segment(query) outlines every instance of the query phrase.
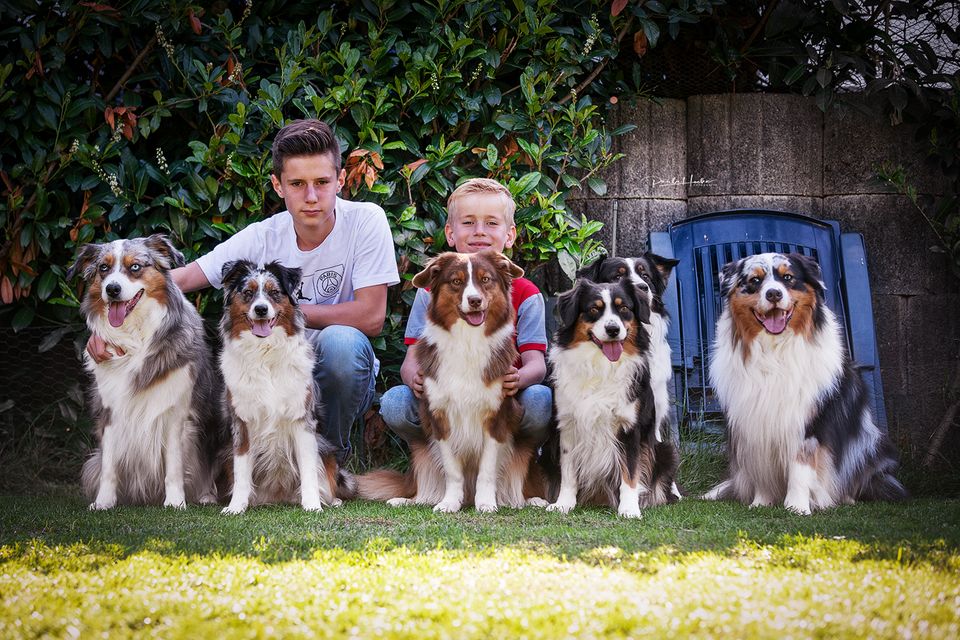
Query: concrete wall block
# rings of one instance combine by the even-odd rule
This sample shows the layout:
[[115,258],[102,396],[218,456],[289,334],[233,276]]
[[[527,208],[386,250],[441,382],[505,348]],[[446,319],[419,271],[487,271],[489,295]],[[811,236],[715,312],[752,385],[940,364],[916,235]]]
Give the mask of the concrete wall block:
[[[941,370],[945,364],[952,374],[952,368],[960,352],[960,333],[957,328],[960,323],[960,294],[945,292],[939,295],[919,295],[906,298],[905,312],[900,319],[900,327],[898,332],[904,340],[905,364],[908,368],[921,368],[928,366]],[[909,378],[908,384],[915,387],[918,381]],[[949,378],[939,381],[943,385],[949,384]]]
[[730,94],[717,96],[693,96],[688,100],[687,140],[688,174],[695,181],[701,178],[712,182],[708,184],[693,184],[688,187],[688,197],[729,194],[786,194],[798,196],[822,196],[822,119],[814,101],[799,96],[767,94]]
[[684,218],[685,202],[674,200],[644,200],[621,200],[617,212],[617,234],[616,255],[625,256],[638,256],[647,250],[650,230],[664,231],[669,223]]
[[905,295],[937,294],[947,291],[956,291],[957,281],[950,275],[945,256],[928,250],[937,243],[935,235],[906,197],[893,195],[862,195],[824,197],[822,218],[839,220],[843,231],[858,231],[864,235],[872,283],[872,290],[876,293],[900,294]]
[[926,161],[927,150],[926,143],[915,139],[915,128],[905,124],[891,126],[866,111],[871,108],[865,100],[849,97],[846,104],[836,106],[824,115],[824,195],[845,194],[870,194],[891,193],[892,189],[875,181],[877,167],[885,161],[903,165],[920,193],[943,194],[948,186],[948,180],[937,167]]
[[715,196],[690,196],[687,202],[688,217],[704,213],[724,210],[750,208],[769,209],[769,210],[801,213],[815,217],[821,217],[822,205],[822,199],[818,197],[809,197],[789,195],[717,195]]
[[626,124],[634,124],[638,128],[614,140],[614,150],[627,154],[604,174],[608,185],[607,197],[677,199],[681,200],[686,197],[686,186],[673,182],[682,182],[686,169],[686,101],[674,99],[662,99],[658,103],[648,100],[639,101],[634,104],[621,103],[612,112],[609,126],[613,128]]

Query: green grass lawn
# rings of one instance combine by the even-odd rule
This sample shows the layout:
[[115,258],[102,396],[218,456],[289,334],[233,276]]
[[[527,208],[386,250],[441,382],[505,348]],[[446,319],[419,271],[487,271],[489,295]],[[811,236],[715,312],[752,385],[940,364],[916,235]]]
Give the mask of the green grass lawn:
[[132,507],[92,514],[78,496],[0,497],[0,637],[266,637],[514,638],[679,636],[768,637],[960,637],[960,500],[923,498],[904,503],[847,506],[805,518],[774,508],[754,509],[687,499],[678,505],[647,510],[641,521],[625,521],[602,509],[578,510],[568,516],[530,509],[481,515],[470,509],[455,515],[439,515],[426,508],[397,509],[360,501],[312,515],[293,507],[257,508],[242,516],[224,517],[218,509],[194,507],[184,512]]

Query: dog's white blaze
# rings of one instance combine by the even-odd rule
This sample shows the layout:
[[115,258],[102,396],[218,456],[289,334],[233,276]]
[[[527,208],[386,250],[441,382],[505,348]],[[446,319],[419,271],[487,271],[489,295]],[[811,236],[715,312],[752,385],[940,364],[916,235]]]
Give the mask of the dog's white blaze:
[[[247,314],[251,320],[271,320],[276,317],[277,313],[275,306],[266,293],[265,285],[270,276],[266,273],[257,273],[256,279],[258,286],[258,290],[254,299],[250,302]],[[262,304],[266,306],[268,310],[266,316],[258,316],[254,310],[257,306]]]
[[751,462],[740,466],[732,479],[737,496],[751,496],[759,493],[765,499],[781,500],[786,494],[786,478],[804,440],[806,425],[815,414],[819,400],[835,389],[842,373],[844,348],[839,325],[832,311],[824,305],[825,326],[810,340],[794,335],[791,325],[779,337],[761,331],[750,345],[750,355],[744,362],[743,343],[734,341],[734,324],[729,308],[725,309],[718,323],[710,369],[710,380],[726,414],[730,436],[738,459]]
[[646,364],[643,356],[623,353],[617,363],[611,363],[595,344],[583,342],[572,348],[565,349],[555,346],[551,348],[550,358],[554,365],[555,400],[562,447],[561,457],[569,456],[577,469],[579,487],[594,487],[620,475],[620,460],[622,455],[616,435],[619,428],[632,425],[638,409],[636,401],[628,401],[628,392],[632,385],[634,377]]
[[[114,258],[114,264],[109,274],[101,278],[102,282],[101,289],[101,296],[104,301],[130,301],[143,287],[142,285],[129,279],[123,271],[124,240],[116,240],[110,243],[110,250]],[[107,294],[107,286],[110,284],[117,284],[122,288],[119,296],[115,298],[110,298]]]
[[[253,476],[265,479],[253,494],[252,503],[258,504],[257,492],[262,496],[269,495],[271,487],[287,485],[300,477],[300,465],[297,444],[302,432],[312,439],[316,450],[315,422],[306,404],[307,393],[313,382],[314,349],[303,335],[288,336],[284,330],[275,328],[269,337],[260,338],[245,330],[236,338],[226,340],[221,357],[221,368],[226,386],[230,390],[234,412],[246,423]],[[309,462],[315,468],[305,488],[312,493],[315,476],[323,504],[331,504],[335,499],[330,493],[324,470],[315,458]],[[305,508],[314,508],[311,497],[305,504]]]
[[[600,292],[604,305],[604,310],[600,318],[595,321],[590,330],[594,337],[601,342],[615,340],[622,341],[626,339],[627,335],[627,329],[623,322],[613,307],[610,291],[603,288]],[[606,329],[609,324],[618,327],[618,334],[614,338],[608,335]]]
[[477,287],[473,275],[473,262],[468,258],[464,260],[467,268],[466,286],[461,296],[460,309],[463,313],[468,313],[475,310],[469,305],[469,298],[472,296],[482,296],[481,292]]

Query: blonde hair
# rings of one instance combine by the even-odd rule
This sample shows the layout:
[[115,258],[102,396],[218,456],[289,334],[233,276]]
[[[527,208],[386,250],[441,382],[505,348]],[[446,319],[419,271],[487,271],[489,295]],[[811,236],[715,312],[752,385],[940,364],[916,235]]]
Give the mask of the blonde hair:
[[514,219],[516,205],[508,188],[496,180],[485,178],[473,178],[464,182],[453,191],[447,201],[447,223],[457,215],[456,205],[459,200],[468,195],[477,194],[488,194],[501,196],[504,201],[504,216],[506,224],[511,227],[515,226]]

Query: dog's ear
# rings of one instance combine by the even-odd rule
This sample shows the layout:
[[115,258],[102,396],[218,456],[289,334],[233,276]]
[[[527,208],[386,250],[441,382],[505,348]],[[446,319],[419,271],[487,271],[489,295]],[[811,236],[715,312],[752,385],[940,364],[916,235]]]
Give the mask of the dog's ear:
[[585,278],[594,282],[599,281],[600,275],[600,270],[607,256],[601,255],[599,258],[589,265],[583,267],[576,272],[576,279]]
[[498,271],[512,279],[518,278],[524,276],[524,270],[510,260],[507,256],[502,253],[494,251],[490,251],[491,257],[498,270]]
[[640,322],[649,324],[651,312],[647,295],[637,295],[637,287],[628,284],[624,288],[631,299],[635,313],[635,315]]
[[253,267],[252,263],[246,260],[237,260],[235,261],[230,261],[224,264],[221,271],[221,279],[224,296],[224,304],[227,305],[231,304],[233,296],[236,292],[239,285]]
[[737,282],[741,268],[742,259],[740,260],[732,261],[723,266],[719,275],[720,292],[721,298],[727,297]]
[[420,272],[416,274],[412,280],[413,285],[418,288],[432,288],[432,284],[439,274],[445,261],[450,259],[449,256],[456,255],[450,252],[445,252],[431,259]]
[[558,324],[558,334],[570,329],[575,326],[580,315],[579,306],[580,295],[585,288],[593,286],[593,282],[583,278],[577,280],[572,289],[559,295],[554,309],[554,313]]
[[679,262],[679,260],[660,256],[651,252],[647,252],[644,256],[661,274],[665,284],[668,280],[673,270]]
[[299,268],[286,267],[275,260],[265,266],[265,269],[272,274],[278,281],[281,287],[282,292],[289,298],[292,304],[297,305],[296,292],[301,282],[302,272]]
[[72,280],[79,273],[85,281],[90,281],[96,272],[95,268],[95,264],[102,250],[102,245],[90,244],[86,244],[81,247],[74,263],[68,270],[66,274],[66,280]]
[[790,261],[793,268],[798,271],[805,281],[811,284],[819,297],[823,297],[826,290],[826,286],[824,282],[821,268],[818,262],[812,257],[797,253],[792,253],[787,256]]
[[186,266],[185,259],[182,253],[174,247],[167,236],[162,233],[153,234],[146,238],[144,242],[154,255],[154,266],[159,269],[168,270],[173,268]]

